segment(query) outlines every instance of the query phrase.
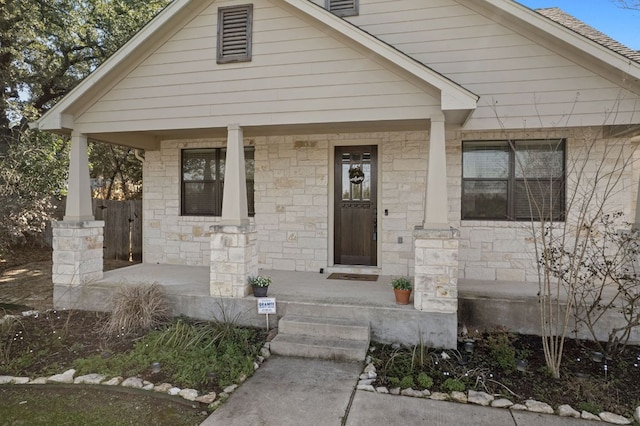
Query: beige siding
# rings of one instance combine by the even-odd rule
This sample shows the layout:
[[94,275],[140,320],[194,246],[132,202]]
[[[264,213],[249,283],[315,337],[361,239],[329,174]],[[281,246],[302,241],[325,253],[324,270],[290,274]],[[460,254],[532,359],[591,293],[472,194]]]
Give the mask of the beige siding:
[[557,52],[494,21],[489,17],[483,16],[454,0],[397,0],[392,2],[379,0],[360,0],[360,16],[347,18],[368,32],[415,58],[480,96],[479,107],[467,124],[466,129],[482,129],[544,127],[562,125],[598,125],[615,123],[628,124],[632,119],[639,120],[633,113],[637,108],[638,96],[621,89],[618,85],[590,71],[584,65],[570,61]]
[[224,127],[229,123],[238,123],[245,126],[256,125],[366,120],[425,118],[438,109],[439,99],[403,79],[391,65],[382,66],[357,49],[324,33],[300,18],[266,0],[254,2],[253,60],[247,63],[216,65],[216,39],[217,7],[243,2],[231,1],[217,1],[171,38],[76,120],[81,131],[166,129],[212,127]]

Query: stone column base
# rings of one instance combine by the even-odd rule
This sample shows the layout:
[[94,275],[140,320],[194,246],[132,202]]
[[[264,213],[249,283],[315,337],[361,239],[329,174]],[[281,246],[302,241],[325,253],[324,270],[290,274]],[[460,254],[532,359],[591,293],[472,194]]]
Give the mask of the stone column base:
[[215,225],[210,228],[212,232],[211,243],[210,290],[210,296],[242,298],[250,294],[250,287],[247,277],[258,274],[257,259],[257,233],[254,226],[250,225],[233,226],[227,225]]
[[433,230],[417,228],[414,230],[415,262],[414,305],[417,310],[438,313],[456,313],[458,306],[457,292],[459,231],[453,228],[449,230],[437,229]]
[[79,285],[98,280],[103,277],[103,259],[104,221],[52,221],[53,243],[53,263],[52,280],[54,284]]

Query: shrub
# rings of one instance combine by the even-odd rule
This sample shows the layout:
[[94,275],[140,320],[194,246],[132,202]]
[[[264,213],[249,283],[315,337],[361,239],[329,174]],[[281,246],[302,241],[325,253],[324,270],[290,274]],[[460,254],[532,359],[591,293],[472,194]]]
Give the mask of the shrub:
[[112,312],[101,332],[111,336],[115,335],[120,336],[140,333],[169,323],[171,314],[171,308],[162,287],[157,284],[137,286],[122,286],[115,293],[112,299]]
[[418,374],[417,381],[418,385],[424,389],[430,389],[433,385],[433,380],[430,376],[423,372],[422,372]]
[[405,388],[410,388],[414,387],[415,384],[412,376],[404,376],[400,381],[400,387]]
[[458,379],[448,378],[443,382],[442,387],[444,391],[450,392],[455,391],[462,392],[466,390],[466,387],[464,383]]
[[516,368],[516,351],[512,344],[509,334],[504,332],[500,332],[489,336],[487,343],[491,352],[492,356],[499,367],[508,372]]

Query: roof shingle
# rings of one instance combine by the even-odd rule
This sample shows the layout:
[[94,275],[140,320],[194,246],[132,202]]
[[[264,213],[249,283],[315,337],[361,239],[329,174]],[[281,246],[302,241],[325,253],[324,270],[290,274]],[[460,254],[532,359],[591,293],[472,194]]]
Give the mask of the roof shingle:
[[566,13],[559,8],[558,7],[548,8],[535,9],[536,12],[583,36],[631,60],[640,63],[640,51],[633,50],[624,45],[576,18]]

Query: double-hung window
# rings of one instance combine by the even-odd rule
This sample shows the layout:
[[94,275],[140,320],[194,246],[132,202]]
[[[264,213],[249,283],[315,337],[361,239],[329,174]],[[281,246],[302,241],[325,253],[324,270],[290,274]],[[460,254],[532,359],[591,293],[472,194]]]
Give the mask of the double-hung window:
[[[221,216],[222,208],[226,150],[222,148],[205,148],[201,149],[186,149],[182,151],[181,174],[181,187],[182,191],[181,214],[185,216],[195,215],[200,216]],[[254,211],[254,147],[245,147],[245,167],[249,214],[253,217]]]
[[564,220],[565,200],[565,140],[554,140],[469,141],[463,142],[462,211],[462,220],[536,220],[540,218],[558,220]]

